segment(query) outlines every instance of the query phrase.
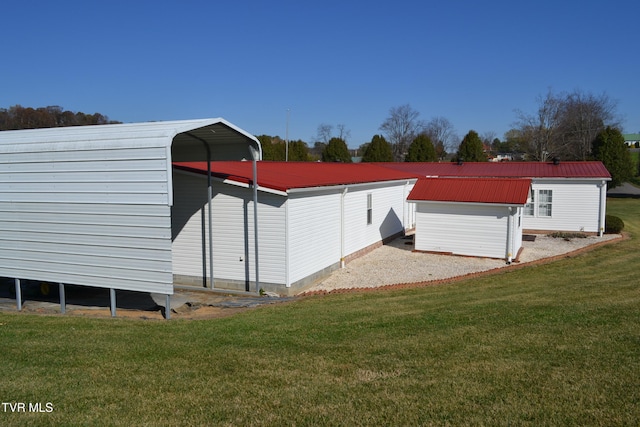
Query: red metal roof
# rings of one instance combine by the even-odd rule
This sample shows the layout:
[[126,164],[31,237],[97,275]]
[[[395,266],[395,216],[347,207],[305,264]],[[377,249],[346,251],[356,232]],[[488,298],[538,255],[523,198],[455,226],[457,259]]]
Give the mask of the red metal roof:
[[[259,186],[281,191],[286,191],[291,189],[353,184],[413,179],[419,178],[415,173],[382,167],[376,164],[364,163],[349,164],[343,163],[300,162],[284,162],[258,161],[257,166],[257,173]],[[211,162],[212,175],[219,178],[247,184],[252,181],[252,162],[230,161],[228,162]],[[181,169],[206,174],[207,168],[207,162],[177,162],[173,165]]]
[[416,184],[406,200],[423,201],[477,203],[482,203],[516,205],[523,205],[527,203],[532,179],[485,178],[422,178]]
[[414,173],[426,177],[464,177],[527,178],[581,178],[604,179],[608,180],[612,177],[601,161],[567,162],[561,162],[557,164],[549,162],[464,162],[460,165],[454,162],[432,163],[427,162],[421,163],[375,163],[382,166],[396,170]]

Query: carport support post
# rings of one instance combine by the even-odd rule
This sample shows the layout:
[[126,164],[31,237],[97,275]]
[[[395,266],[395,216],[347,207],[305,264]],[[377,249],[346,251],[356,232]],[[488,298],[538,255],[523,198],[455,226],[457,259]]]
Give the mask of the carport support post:
[[259,268],[259,249],[258,226],[258,192],[257,169],[257,163],[254,153],[254,158],[252,163],[253,185],[253,198],[254,240],[255,276],[256,288],[256,292],[259,293],[260,291]]
[[110,303],[111,315],[112,317],[116,317],[116,293],[114,288],[110,288]]
[[[214,290],[214,282],[213,259],[213,246],[212,211],[212,188],[211,165],[211,153],[208,144],[205,143],[205,147],[207,148],[207,188],[207,199],[208,221],[209,260],[210,288]],[[206,283],[206,277],[205,280]]]
[[66,301],[64,284],[63,283],[59,283],[59,293],[60,305],[61,313],[64,314],[66,313]]
[[17,310],[20,311],[22,310],[22,303],[21,284],[20,279],[16,278],[15,281],[16,300],[17,306]]

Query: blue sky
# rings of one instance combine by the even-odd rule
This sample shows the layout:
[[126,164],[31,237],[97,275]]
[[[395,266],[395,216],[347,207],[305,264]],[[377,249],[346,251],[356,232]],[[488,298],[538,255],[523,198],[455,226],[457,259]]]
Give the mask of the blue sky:
[[437,116],[448,118],[461,138],[472,128],[481,134],[493,131],[500,139],[516,120],[516,109],[533,114],[539,97],[547,93],[579,90],[597,95],[605,93],[617,102],[625,133],[640,132],[640,4],[636,1],[461,1],[279,1],[114,1],[108,2],[24,0],[3,4],[0,20],[4,40],[0,73],[0,107],[58,105],[70,111],[98,112],[123,122],[221,117],[252,133],[285,136],[289,109],[289,138],[311,142],[320,124],[343,125],[350,131],[350,148],[371,140],[393,107],[409,104],[426,121]]

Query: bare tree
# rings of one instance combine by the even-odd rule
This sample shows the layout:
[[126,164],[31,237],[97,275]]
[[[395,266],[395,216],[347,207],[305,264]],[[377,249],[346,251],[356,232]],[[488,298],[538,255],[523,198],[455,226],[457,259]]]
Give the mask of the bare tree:
[[389,112],[389,116],[382,124],[379,129],[384,133],[387,139],[392,145],[394,157],[394,161],[402,161],[412,140],[424,130],[424,123],[418,119],[419,111],[413,110],[409,103],[401,106],[391,108]]
[[434,117],[426,124],[424,132],[430,138],[434,145],[438,157],[441,161],[447,155],[447,151],[452,152],[456,150],[458,143],[458,139],[453,126],[449,120],[443,117]]
[[593,142],[598,134],[604,130],[607,125],[616,128],[620,126],[615,114],[616,104],[605,94],[597,96],[589,93],[585,94],[577,90],[567,95],[563,102],[561,132],[567,149],[566,153],[561,153],[564,158],[579,160],[591,159]]
[[350,138],[350,130],[346,129],[346,125],[344,124],[339,124],[335,127],[337,128],[339,133],[338,137],[347,143],[348,143],[348,139]]
[[316,140],[326,145],[332,137],[333,127],[332,125],[324,123],[323,123],[318,126]]
[[496,138],[498,134],[494,131],[486,131],[481,135],[481,139],[483,143],[489,146],[491,146],[493,142]]
[[534,160],[545,161],[555,156],[570,160],[586,160],[592,157],[592,145],[597,135],[608,126],[619,129],[619,120],[616,115],[616,103],[604,94],[597,96],[576,90],[572,93],[555,95],[550,90],[544,98],[540,97],[537,114],[529,115],[518,111],[519,119],[517,126],[521,141],[525,143],[526,153]]
[[518,111],[517,113],[519,117],[518,125],[521,131],[523,137],[527,143],[527,154],[533,160],[543,162],[560,154],[563,148],[559,146],[557,137],[561,120],[562,105],[561,98],[555,95],[549,90],[546,96],[538,98],[539,104],[537,114],[528,114]]

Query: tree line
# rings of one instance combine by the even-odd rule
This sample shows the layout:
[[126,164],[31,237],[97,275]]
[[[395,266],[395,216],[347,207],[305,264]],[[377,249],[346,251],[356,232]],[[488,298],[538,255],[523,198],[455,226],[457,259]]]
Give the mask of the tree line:
[[[490,155],[498,153],[511,153],[525,160],[541,162],[556,158],[564,160],[601,160],[614,177],[610,186],[615,186],[632,178],[635,174],[635,168],[621,132],[619,119],[616,113],[617,104],[606,95],[595,95],[575,90],[569,93],[549,93],[538,98],[537,111],[528,113],[516,110],[517,120],[501,142],[492,131],[481,135],[471,129],[460,141],[449,119],[437,116],[426,122],[419,118],[420,113],[407,104],[391,108],[388,116],[379,127],[380,133],[373,136],[370,141],[360,145],[356,151],[364,162],[387,162],[396,161],[419,162],[444,161],[487,161]],[[259,135],[263,150],[263,160],[315,161],[351,163],[354,153],[347,148],[350,132],[343,123],[334,128],[339,132],[334,135],[332,125],[320,124],[312,147],[302,140],[286,141],[277,136]],[[0,108],[0,130],[26,129],[118,123],[99,113],[90,114],[68,111],[59,106],[33,108],[16,105],[9,108]]]
[[121,123],[110,119],[101,113],[88,114],[81,112],[74,112],[66,110],[59,106],[50,106],[37,108],[25,107],[16,105],[9,108],[0,108],[0,130],[11,130],[45,128],[73,126],[94,125]]

